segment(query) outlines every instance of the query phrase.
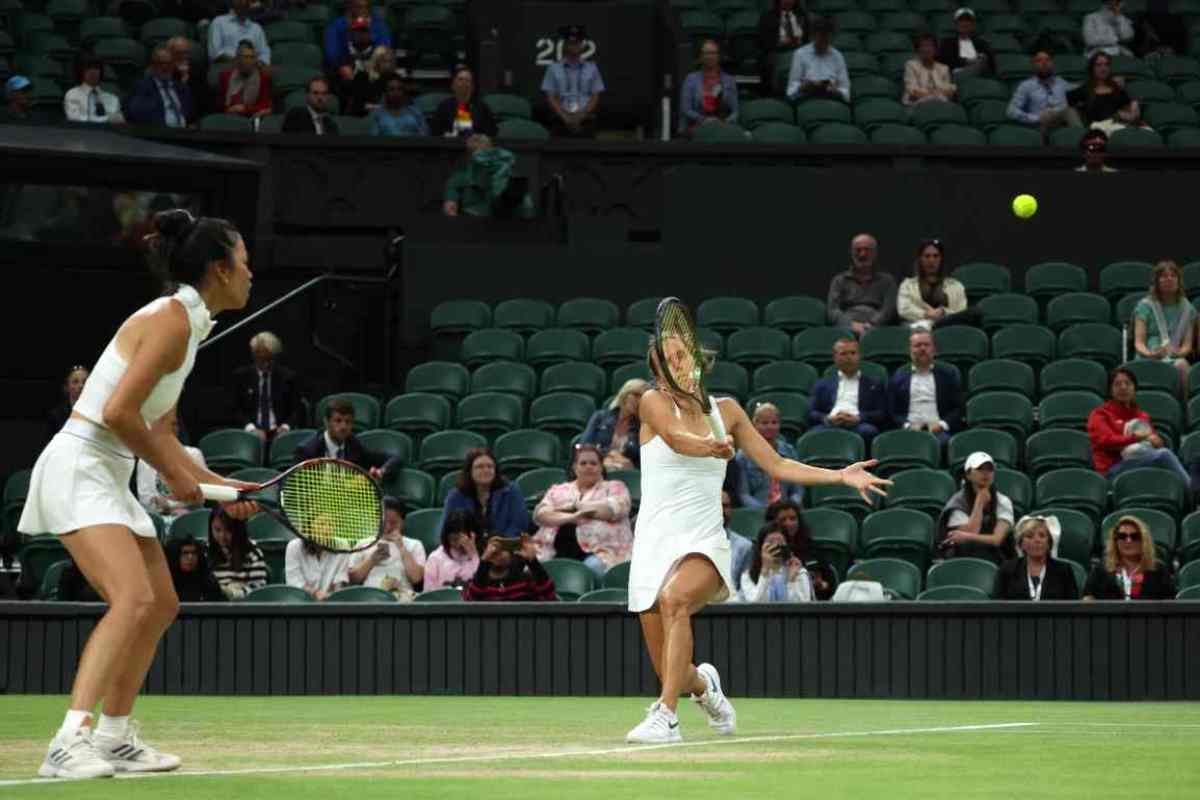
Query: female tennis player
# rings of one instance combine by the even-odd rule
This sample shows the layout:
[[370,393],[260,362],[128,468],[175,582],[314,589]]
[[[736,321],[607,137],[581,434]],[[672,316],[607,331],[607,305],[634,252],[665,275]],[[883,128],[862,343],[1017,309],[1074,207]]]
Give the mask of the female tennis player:
[[[144,744],[129,716],[160,639],[177,614],[178,604],[168,566],[151,520],[128,488],[137,456],[153,466],[178,500],[190,504],[203,503],[199,482],[255,488],[251,485],[227,480],[194,463],[172,432],[177,401],[195,359],[198,344],[211,332],[214,313],[245,307],[252,286],[245,245],[234,225],[224,220],[194,217],[184,210],[169,210],[154,216],[155,233],[148,238],[150,265],[175,292],[151,302],[126,319],[102,353],[68,419],[37,460],[19,526],[21,533],[56,533],[87,580],[110,606],[92,633],[81,655],[67,714],[38,772],[41,777],[83,778],[112,776],[116,772],[168,771],[180,766],[180,759]],[[226,506],[232,516],[243,518],[255,512],[254,503],[236,503]],[[103,700],[99,725],[92,731],[92,710]]]
[[[840,470],[820,469],[781,457],[759,433],[737,401],[730,398],[712,399],[710,420],[690,393],[696,384],[692,351],[676,336],[663,337],[662,350],[673,380],[666,379],[652,341],[647,360],[658,386],[644,394],[639,406],[642,497],[635,532],[629,587],[629,610],[639,613],[643,634],[663,691],[642,722],[626,735],[630,743],[666,743],[682,741],[676,709],[680,693],[688,692],[708,717],[708,723],[718,734],[727,735],[736,731],[736,712],[722,691],[719,673],[710,663],[693,666],[692,616],[709,603],[723,601],[736,591],[731,574],[730,547],[724,529],[720,496],[727,462],[739,448],[776,481],[797,484],[843,484],[857,489],[865,500],[891,482],[866,472],[876,461],[858,462]],[[673,384],[685,391],[671,390]]]

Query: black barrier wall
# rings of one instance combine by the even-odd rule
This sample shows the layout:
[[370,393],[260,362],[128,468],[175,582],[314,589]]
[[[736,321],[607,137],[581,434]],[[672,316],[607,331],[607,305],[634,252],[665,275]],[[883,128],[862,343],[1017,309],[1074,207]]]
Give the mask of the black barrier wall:
[[[1090,603],[724,605],[711,607],[695,619],[696,659],[718,665],[731,697],[765,697],[1092,700],[1200,700],[1200,602]],[[146,692],[164,694],[412,694],[653,696],[659,687],[642,647],[637,618],[617,607],[588,604],[367,605],[321,604],[283,607],[264,604],[186,605],[160,647],[147,680]],[[98,605],[54,603],[0,603],[0,690],[12,693],[67,693],[80,650],[104,608]]]

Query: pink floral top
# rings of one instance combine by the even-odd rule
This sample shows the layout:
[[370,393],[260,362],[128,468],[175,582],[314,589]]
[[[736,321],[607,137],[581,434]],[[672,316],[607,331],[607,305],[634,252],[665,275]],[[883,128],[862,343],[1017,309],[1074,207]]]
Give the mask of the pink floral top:
[[[616,520],[586,519],[576,524],[577,538],[580,547],[585,553],[594,554],[608,567],[631,560],[633,535],[630,523],[631,499],[624,482],[608,480],[599,482],[584,494],[574,481],[553,485],[545,494],[534,512],[535,520],[542,511],[560,510],[584,502],[606,501]],[[554,542],[558,528],[541,526],[534,537],[540,561],[555,558]]]
[[478,554],[465,558],[456,553],[453,558],[440,546],[426,559],[423,586],[423,591],[429,591],[458,583],[464,584],[470,580],[478,569],[480,561]]

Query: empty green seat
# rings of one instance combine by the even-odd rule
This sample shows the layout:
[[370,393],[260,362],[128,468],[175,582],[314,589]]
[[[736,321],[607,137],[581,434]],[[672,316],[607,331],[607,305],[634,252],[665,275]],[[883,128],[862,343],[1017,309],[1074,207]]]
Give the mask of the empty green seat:
[[542,430],[517,430],[500,436],[495,442],[494,453],[499,468],[505,475],[513,477],[523,472],[537,468],[559,466],[562,460],[559,437]]
[[708,392],[715,395],[725,395],[734,397],[741,401],[749,394],[750,384],[748,370],[740,364],[727,361],[719,361],[714,364],[712,369],[705,377],[704,384]]
[[528,335],[553,326],[555,315],[555,308],[549,303],[540,299],[518,298],[498,303],[493,312],[493,327],[513,330],[524,335]]
[[1082,431],[1086,430],[1088,417],[1094,409],[1104,402],[1102,397],[1089,392],[1075,391],[1060,391],[1044,398],[1039,405],[1039,421],[1042,429],[1067,428]]
[[431,312],[430,327],[434,334],[466,333],[490,327],[492,316],[490,307],[481,301],[471,300],[455,300],[439,303]]
[[394,496],[404,501],[409,508],[429,508],[435,505],[435,494],[436,488],[434,478],[425,471],[405,468],[392,471],[383,482],[383,489],[386,494]]
[[1182,564],[1188,564],[1194,561],[1200,560],[1200,510],[1187,515],[1182,521],[1180,528],[1180,536],[1178,544],[1178,551],[1179,559]]
[[947,586],[969,586],[984,592],[987,597],[991,597],[995,586],[995,580],[998,569],[994,563],[983,559],[964,557],[950,559],[934,565],[927,571],[926,586],[930,589]]
[[243,602],[284,603],[303,603],[314,602],[314,598],[302,588],[279,584],[274,584],[261,587],[252,591],[244,597]]
[[602,580],[603,586],[608,589],[627,589],[628,585],[631,562],[623,562],[614,565],[606,570]]
[[995,473],[995,485],[998,490],[1010,498],[1014,507],[1014,513],[1017,519],[1026,514],[1033,505],[1034,491],[1032,482],[1025,472],[1012,469],[998,468]]
[[490,328],[472,332],[462,342],[461,358],[465,366],[472,369],[489,362],[499,360],[522,361],[524,357],[524,341],[520,335],[508,330]]
[[471,385],[471,393],[498,392],[510,394],[525,400],[537,393],[537,374],[529,365],[513,362],[501,361],[482,365],[472,374]]
[[825,326],[827,317],[827,309],[825,301],[816,297],[802,296],[790,296],[776,299],[766,305],[763,312],[763,325],[782,330],[791,335],[808,328]]
[[1063,358],[1081,358],[1095,360],[1110,369],[1120,363],[1122,350],[1122,335],[1120,330],[1110,325],[1095,323],[1082,323],[1067,328],[1059,335],[1057,350],[1059,356]]
[[787,359],[792,341],[784,331],[765,327],[749,327],[731,332],[726,343],[726,358],[748,368],[752,368],[767,363]]
[[987,359],[989,354],[989,344],[987,335],[980,329],[969,326],[962,325],[939,328],[934,333],[938,360],[948,361],[958,367],[960,371],[965,373],[974,365]]
[[961,602],[986,601],[990,599],[990,594],[977,587],[964,585],[944,585],[922,591],[916,599],[922,602]]
[[1041,390],[1043,397],[1061,391],[1085,391],[1101,396],[1106,396],[1108,392],[1107,383],[1107,370],[1096,362],[1081,358],[1068,358],[1054,361],[1043,367],[1040,376]]
[[288,468],[295,463],[295,451],[297,447],[317,432],[315,429],[295,429],[277,434],[271,441],[269,455],[269,466],[274,469],[281,470]]
[[628,602],[628,591],[624,588],[600,588],[583,594],[578,598],[577,602],[593,602],[618,604],[624,607]]
[[553,328],[537,332],[529,338],[526,348],[526,361],[534,367],[541,368],[568,361],[587,361],[592,353],[588,336],[582,330],[562,328]]
[[532,119],[533,115],[532,105],[526,98],[517,95],[497,93],[483,95],[482,99],[499,122],[511,119]]
[[1074,292],[1057,296],[1051,299],[1047,305],[1047,325],[1057,333],[1075,324],[1088,323],[1102,323],[1107,324],[1111,317],[1112,308],[1108,299],[1101,295],[1083,292]]
[[991,359],[974,365],[968,373],[967,390],[968,397],[987,391],[1014,391],[1033,398],[1036,394],[1036,379],[1033,369],[1026,363],[1009,359]]
[[1027,438],[1033,427],[1033,407],[1029,398],[1024,395],[1013,392],[984,392],[969,399],[966,405],[968,426],[990,428],[1009,432],[1019,443]]
[[871,327],[861,338],[860,349],[862,358],[882,364],[891,370],[897,369],[909,363],[911,358],[909,345],[910,329],[904,326]]
[[1146,128],[1127,128],[1116,130],[1109,140],[1109,148],[1114,152],[1119,152],[1125,150],[1147,150],[1160,149],[1165,146],[1161,135],[1154,131]]
[[1035,476],[1051,470],[1069,467],[1086,468],[1091,467],[1091,454],[1090,441],[1085,431],[1061,428],[1040,431],[1028,438],[1026,445],[1026,462],[1028,470]]
[[466,454],[468,450],[487,446],[486,438],[477,433],[460,430],[446,430],[429,435],[422,440],[419,451],[419,461],[421,469],[439,474],[461,468]]
[[810,328],[797,333],[792,340],[792,358],[811,365],[819,373],[832,363],[832,347],[837,340],[845,338],[856,338],[852,332],[843,328],[825,326]]
[[874,97],[893,99],[899,96],[899,90],[893,81],[886,77],[878,75],[864,74],[851,79],[851,97],[857,99],[864,99]]
[[1139,359],[1121,365],[1136,374],[1139,400],[1143,391],[1165,392],[1172,395],[1178,394],[1180,388],[1179,383],[1179,372],[1173,365],[1162,361],[1143,359]]
[[653,382],[653,377],[644,358],[640,361],[624,364],[613,369],[608,392],[609,396],[616,395],[624,384],[631,379],[638,379]]
[[1062,506],[1086,513],[1095,521],[1099,520],[1107,505],[1108,491],[1108,481],[1092,469],[1063,468],[1046,472],[1037,479],[1035,493],[1037,506]]
[[804,519],[812,533],[812,551],[815,557],[831,565],[835,570],[840,580],[845,576],[854,553],[857,547],[859,523],[852,514],[833,508],[812,508],[804,511]]
[[478,433],[493,441],[500,435],[521,427],[524,416],[524,405],[521,399],[512,395],[496,392],[486,392],[467,396],[460,401],[455,412],[455,424],[457,428]]
[[781,100],[774,98],[763,98],[745,102],[740,108],[738,117],[741,125],[748,130],[753,131],[761,125],[770,122],[793,124],[795,119],[792,107]]
[[285,544],[295,538],[296,534],[271,513],[261,512],[256,514],[247,521],[247,532],[251,540],[260,546],[264,543],[271,542],[281,542]]
[[530,405],[530,426],[555,434],[565,441],[583,430],[596,409],[596,403],[590,395],[564,392],[540,396]]
[[129,38],[129,30],[124,20],[117,17],[91,17],[81,21],[79,32],[81,46],[86,49],[92,49],[97,42],[104,39]]
[[1188,501],[1188,487],[1181,477],[1172,471],[1150,467],[1126,470],[1115,477],[1112,483],[1113,506],[1117,509],[1145,508],[1158,510],[1176,519],[1180,516]]
[[802,128],[792,124],[779,122],[766,122],[761,124],[752,131],[751,136],[752,141],[759,143],[789,146],[802,145],[807,143],[807,138]]
[[550,133],[546,128],[536,121],[517,118],[500,121],[497,127],[498,137],[503,140],[515,140],[546,141],[550,139]]
[[816,145],[853,146],[865,145],[869,141],[865,132],[861,129],[853,125],[841,123],[828,123],[819,126],[810,133],[810,143]]
[[543,394],[570,392],[587,395],[595,401],[603,399],[607,394],[607,376],[602,368],[594,364],[582,362],[566,362],[549,366],[542,372],[539,391]]
[[645,362],[650,335],[644,330],[631,328],[614,328],[598,335],[592,343],[592,360],[602,367],[609,368],[636,361]]
[[313,37],[312,28],[307,24],[289,19],[272,23],[266,27],[265,31],[268,41],[272,45],[285,42],[312,42]]
[[253,122],[247,117],[235,114],[227,114],[219,113],[204,116],[199,123],[200,130],[217,132],[240,133],[254,133]]
[[855,489],[841,485],[814,485],[806,488],[805,501],[811,509],[828,508],[841,510],[850,514],[860,521],[872,510],[872,506],[866,503]]
[[411,393],[430,393],[442,395],[455,402],[470,392],[470,372],[460,364],[444,361],[433,361],[420,364],[410,370],[405,381],[405,391]]
[[957,488],[955,482],[947,472],[934,469],[910,469],[892,475],[893,484],[888,490],[884,505],[890,509],[910,509],[923,512],[935,519],[940,514],[946,502],[955,492]]
[[524,471],[517,476],[514,481],[525,499],[527,507],[531,510],[540,502],[546,491],[553,485],[566,482],[568,478],[565,470],[559,467],[541,467]]
[[316,405],[314,412],[315,419],[319,422],[325,419],[326,409],[330,402],[337,400],[342,400],[350,403],[354,411],[354,428],[356,432],[379,427],[381,419],[381,408],[378,399],[371,395],[355,392],[343,392],[322,397]]
[[594,298],[576,298],[565,302],[559,307],[557,315],[557,326],[561,328],[571,328],[593,335],[619,326],[620,311],[616,304],[609,300]]
[[414,599],[415,602],[464,602],[461,590],[454,587],[446,587],[438,589],[424,592],[417,595]]
[[803,435],[795,444],[800,462],[832,469],[839,469],[845,466],[865,459],[864,443],[861,436],[853,432],[836,428],[811,431]]
[[906,561],[917,567],[922,573],[928,569],[932,556],[934,525],[933,518],[919,510],[910,508],[892,508],[882,511],[878,511],[867,516],[862,525],[858,551],[863,558],[894,558]]
[[979,451],[988,453],[992,458],[996,467],[1014,468],[1020,466],[1020,455],[1018,443],[1011,432],[980,427],[962,431],[952,436],[947,446],[947,461],[951,474],[959,475],[967,458],[971,453]]
[[973,262],[959,267],[951,274],[962,283],[967,292],[969,302],[974,303],[989,295],[1007,293],[1011,291],[1011,274],[1007,268],[998,264],[982,262]]
[[364,586],[351,586],[335,591],[325,598],[325,602],[383,603],[392,603],[397,602],[396,597],[389,592],[379,588]]
[[906,430],[892,430],[880,434],[872,440],[871,458],[880,461],[874,471],[878,474],[887,476],[900,471],[918,468],[936,468],[940,460],[940,445],[936,437],[926,431]]
[[1038,324],[1038,307],[1036,301],[1026,295],[1007,293],[984,296],[977,304],[983,315],[983,329],[992,333],[1007,326],[1019,324]]
[[613,480],[620,480],[625,484],[631,498],[635,510],[640,502],[641,492],[641,481],[640,472],[637,468],[628,470],[613,470],[608,472],[608,479]]
[[882,587],[903,599],[914,600],[920,592],[922,572],[918,567],[907,561],[893,558],[879,558],[861,561],[852,566],[846,576],[847,580],[863,580],[881,583]]
[[808,364],[798,361],[781,360],[759,366],[753,373],[753,388],[755,393],[780,392],[810,394],[813,385],[818,378],[816,370]]
[[1066,293],[1087,291],[1087,274],[1084,269],[1076,265],[1064,262],[1046,262],[1030,266],[1025,277],[1025,292],[1041,302],[1045,302],[1055,296]]
[[417,436],[433,433],[448,428],[451,424],[451,404],[445,396],[423,392],[411,392],[391,399],[385,408],[384,423],[388,429],[408,432]]
[[[192,32],[190,24],[184,20],[170,17],[160,17],[146,22],[141,28],[139,40],[147,47],[152,48],[163,45],[170,39],[176,37],[192,38]],[[277,48],[272,48],[272,59],[276,58]]]
[[271,55],[272,63],[284,66],[298,66],[318,70],[322,67],[323,56],[321,48],[310,42],[282,42],[271,47]]
[[870,131],[870,140],[872,144],[896,147],[909,146],[919,146],[927,144],[926,136],[918,129],[909,125],[884,123],[872,127]]
[[595,588],[595,573],[581,562],[572,559],[554,558],[543,562],[543,566],[554,582],[556,592],[565,592],[579,596],[586,594]]
[[696,322],[699,327],[710,328],[723,334],[728,334],[746,328],[751,328],[759,324],[759,309],[753,301],[744,298],[732,297],[716,297],[704,301],[696,308]]
[[211,432],[200,439],[198,446],[204,455],[207,466],[216,472],[225,472],[248,467],[262,466],[263,460],[263,442],[255,435],[240,429],[226,429]]
[[413,443],[411,437],[405,433],[394,430],[382,429],[373,429],[364,432],[357,437],[365,448],[384,453],[391,457],[399,456],[404,463],[410,463],[413,455]]
[[994,146],[1008,147],[1039,148],[1043,145],[1041,133],[1036,129],[1015,125],[1002,125],[992,129],[988,135],[988,143]]
[[886,124],[905,125],[908,120],[908,109],[896,100],[879,98],[870,98],[857,102],[854,107],[854,123],[865,130],[870,131],[878,126]]
[[1153,267],[1150,263],[1133,261],[1123,261],[1110,264],[1101,269],[1099,275],[1099,292],[1111,301],[1115,301],[1130,293],[1139,292],[1144,292],[1150,284]]
[[952,125],[967,126],[969,122],[965,109],[954,103],[920,103],[912,108],[910,123],[928,134],[943,126]]

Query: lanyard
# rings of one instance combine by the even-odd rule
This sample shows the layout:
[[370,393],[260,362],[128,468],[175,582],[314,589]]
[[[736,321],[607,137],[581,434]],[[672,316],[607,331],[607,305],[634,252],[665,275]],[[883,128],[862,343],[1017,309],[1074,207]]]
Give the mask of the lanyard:
[[1127,601],[1132,599],[1132,589],[1134,580],[1134,576],[1123,568],[1120,571],[1120,578],[1124,592]]
[[1037,576],[1026,575],[1030,599],[1034,601],[1040,601],[1045,582],[1046,565],[1044,563],[1040,572]]

